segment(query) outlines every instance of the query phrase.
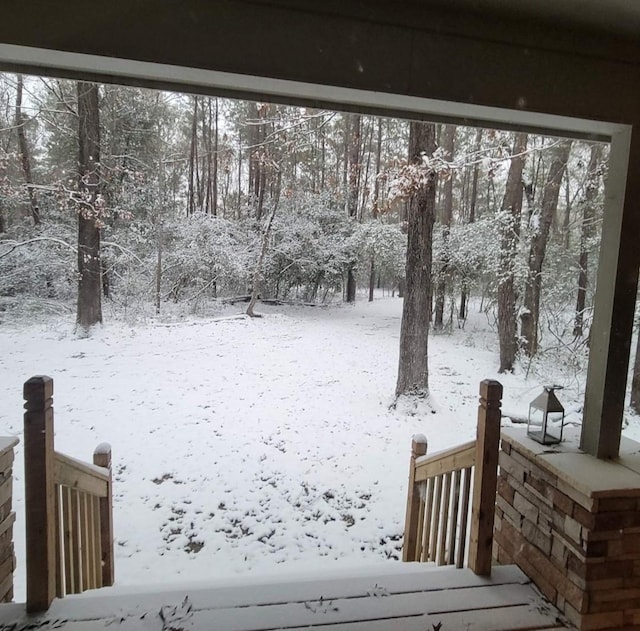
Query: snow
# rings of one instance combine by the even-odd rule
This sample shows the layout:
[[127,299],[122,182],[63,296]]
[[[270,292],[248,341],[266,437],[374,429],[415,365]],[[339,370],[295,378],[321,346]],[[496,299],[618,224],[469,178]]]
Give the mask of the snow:
[[[402,300],[387,297],[350,306],[311,307],[257,307],[263,318],[238,317],[241,307],[227,308],[219,317],[130,323],[113,319],[87,339],[74,337],[71,317],[54,316],[37,324],[4,321],[0,334],[0,435],[22,435],[22,383],[35,373],[54,377],[56,450],[90,462],[95,446],[106,440],[113,450],[117,586],[225,579],[243,574],[286,571],[385,563],[400,556],[411,439],[415,433],[426,434],[430,453],[473,439],[475,432],[479,381],[485,378],[499,379],[504,385],[504,410],[525,419],[529,403],[549,381],[568,384],[561,394],[571,423],[579,420],[584,376],[566,375],[561,364],[498,376],[497,339],[484,314],[473,311],[465,328],[429,338],[431,399],[393,404]],[[24,600],[24,515],[22,445],[17,446],[15,469],[16,601]],[[640,424],[634,417],[625,434],[640,439]]]
[[[291,571],[273,581],[233,580],[217,585],[213,582],[198,584],[185,583],[170,590],[163,585],[161,590],[140,591],[135,588],[107,588],[54,600],[48,611],[41,615],[25,615],[23,605],[9,604],[0,608],[0,629],[45,629],[89,630],[119,629],[123,631],[189,631],[197,629],[236,630],[288,628],[304,629],[354,629],[353,625],[398,630],[442,628],[451,629],[518,629],[545,628],[558,623],[558,610],[550,608],[524,574],[515,566],[494,567],[491,577],[479,577],[469,570],[423,564],[386,563],[363,571],[353,572],[334,567],[330,573],[315,572],[306,575]],[[465,599],[465,607],[460,611],[461,593]]]

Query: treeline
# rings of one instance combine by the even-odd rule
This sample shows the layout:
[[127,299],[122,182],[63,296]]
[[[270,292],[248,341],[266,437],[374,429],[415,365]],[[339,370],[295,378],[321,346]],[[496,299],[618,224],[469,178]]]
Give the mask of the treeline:
[[542,339],[580,347],[587,340],[607,155],[607,146],[499,131],[433,124],[431,147],[410,153],[410,140],[420,123],[356,114],[40,78],[2,75],[0,79],[0,308],[9,309],[27,301],[44,307],[77,301],[79,329],[86,331],[102,318],[101,300],[131,310],[162,312],[168,302],[186,303],[195,310],[212,299],[243,295],[314,302],[373,298],[376,287],[404,294],[407,241],[415,198],[431,186],[433,213],[428,317],[434,330],[445,331],[465,321],[470,297],[475,295],[500,334],[501,370],[511,370],[517,352],[538,353]]

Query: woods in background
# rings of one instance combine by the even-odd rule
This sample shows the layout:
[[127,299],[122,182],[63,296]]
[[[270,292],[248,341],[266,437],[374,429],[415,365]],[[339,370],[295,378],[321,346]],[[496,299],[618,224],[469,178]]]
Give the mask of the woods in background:
[[1,75],[0,92],[0,309],[17,309],[28,301],[32,308],[57,309],[75,301],[78,329],[85,332],[102,319],[102,301],[129,314],[153,309],[159,314],[169,302],[186,304],[194,312],[209,301],[241,296],[257,297],[304,302],[373,300],[377,288],[405,297],[397,393],[429,388],[426,355],[429,329],[442,334],[464,324],[471,297],[495,326],[501,372],[513,370],[517,356],[533,356],[546,348],[563,345],[579,350],[587,346],[607,158],[607,146],[516,133],[396,120],[365,115],[49,79]]

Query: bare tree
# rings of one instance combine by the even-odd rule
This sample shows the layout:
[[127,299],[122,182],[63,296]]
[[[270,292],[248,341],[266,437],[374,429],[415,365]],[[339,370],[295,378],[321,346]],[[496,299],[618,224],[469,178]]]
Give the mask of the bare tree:
[[[375,221],[378,217],[380,209],[380,181],[381,165],[382,143],[382,127],[383,123],[382,118],[377,118],[377,130],[376,149],[375,164],[374,187],[372,206],[372,217]],[[370,261],[369,286],[369,302],[373,301],[374,297],[376,266],[375,259],[375,255],[372,253]]]
[[100,139],[99,96],[98,85],[93,83],[77,82],[78,121],[78,182],[79,198],[78,221],[78,278],[77,329],[82,334],[87,334],[93,325],[102,322],[101,299],[100,227],[103,216],[102,199],[100,192]]
[[529,256],[529,272],[526,279],[523,309],[521,316],[521,335],[523,339],[525,352],[530,356],[534,355],[538,348],[538,328],[542,282],[542,270],[552,221],[557,209],[561,182],[565,173],[572,142],[568,140],[562,140],[551,148],[551,163],[544,186],[542,201],[538,212],[531,217],[536,226],[531,240]]
[[27,121],[22,111],[23,91],[24,82],[21,73],[17,77],[15,111],[15,126],[16,126],[21,165],[24,176],[29,199],[32,219],[35,226],[39,226],[41,222],[40,212],[34,187],[31,164],[31,157],[26,132],[26,125]]
[[406,264],[406,285],[401,326],[399,363],[396,395],[415,393],[426,395],[428,391],[428,343],[431,285],[432,259],[432,239],[435,216],[435,202],[437,178],[437,169],[429,167],[428,162],[436,147],[435,124],[412,122],[410,126],[409,147],[409,163],[425,167],[429,171],[418,188],[412,192],[408,206],[408,238]]
[[637,337],[635,355],[631,388],[631,394],[630,403],[631,407],[636,413],[640,414],[640,333]]
[[[478,183],[480,167],[480,162],[474,159],[471,188],[468,192],[469,197],[468,200],[468,223],[471,224],[475,222],[476,214],[476,209],[478,194]],[[459,313],[458,317],[463,323],[467,316],[468,287],[466,277],[462,277],[462,284]],[[474,156],[479,155],[482,141],[483,132],[482,128],[477,128],[474,144]]]
[[193,96],[193,108],[191,126],[190,142],[189,161],[188,186],[188,200],[187,215],[192,215],[198,208],[198,202],[197,197],[199,178],[199,171],[197,125],[199,97]]
[[262,218],[266,191],[270,184],[268,177],[268,172],[271,166],[272,143],[267,143],[267,137],[273,130],[274,124],[268,119],[274,107],[266,103],[249,103],[249,132],[248,137],[250,145],[249,150],[249,194],[255,209],[255,217],[259,222]]
[[263,279],[263,271],[264,259],[268,250],[269,240],[272,226],[277,210],[279,203],[279,196],[281,177],[281,171],[278,171],[278,179],[277,196],[272,202],[272,207],[262,232],[261,246],[253,277],[251,295],[246,314],[252,317],[260,317],[259,314],[255,314],[254,309],[256,303],[259,296],[260,287]]
[[[603,145],[594,143],[591,147],[584,199],[581,205],[583,213],[581,227],[578,284],[573,334],[576,338],[583,336],[584,315],[588,277],[589,249],[589,244],[595,232],[595,200],[598,194]],[[638,377],[640,388],[640,373]],[[636,355],[638,363],[640,358]],[[634,368],[634,380],[636,374]]]
[[498,293],[498,326],[500,357],[499,372],[512,372],[517,352],[516,290],[514,280],[514,272],[515,258],[520,231],[520,224],[523,196],[523,185],[522,176],[525,158],[524,154],[527,146],[527,134],[523,132],[515,133],[514,146],[502,206],[504,220],[502,229],[499,268]]
[[[347,115],[345,139],[346,146],[345,151],[345,157],[348,164],[347,169],[348,179],[347,202],[347,211],[349,216],[353,218],[357,216],[358,207],[359,187],[361,166],[360,161],[361,137],[361,115],[352,113]],[[355,302],[356,292],[356,282],[354,268],[354,264],[350,262],[347,271],[346,302]]]
[[[434,328],[437,332],[443,328],[443,323],[447,277],[449,273],[449,255],[447,251],[449,235],[453,216],[453,191],[454,171],[450,171],[443,183],[442,200],[442,219],[443,231],[442,258],[439,272],[435,298]],[[445,125],[442,134],[442,147],[445,153],[445,159],[450,162],[454,156],[456,125]]]

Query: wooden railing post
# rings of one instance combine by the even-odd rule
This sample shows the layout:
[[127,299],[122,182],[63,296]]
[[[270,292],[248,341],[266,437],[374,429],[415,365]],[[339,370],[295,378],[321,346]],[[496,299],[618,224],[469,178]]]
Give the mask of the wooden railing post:
[[416,458],[425,455],[427,451],[427,440],[425,436],[421,434],[413,435],[411,449],[411,453],[409,475],[407,505],[406,512],[403,548],[403,561],[418,561],[418,542],[417,537],[419,526],[420,504],[420,485],[415,483],[415,466]]
[[112,491],[112,457],[111,446],[107,443],[102,443],[96,447],[93,457],[93,463],[98,466],[103,467],[109,470],[108,492],[106,497],[99,498],[100,532],[102,575],[102,586],[111,586],[114,582],[114,547],[112,507],[113,496]]
[[56,587],[55,539],[56,525],[54,472],[53,379],[45,376],[34,376],[24,384],[25,411],[24,419],[25,497],[26,559],[27,580],[26,585],[27,600],[26,607],[28,612],[44,611],[48,609],[55,595]]
[[468,565],[478,575],[491,575],[493,535],[496,495],[498,458],[500,436],[501,402],[503,389],[499,381],[485,380],[480,383],[480,401],[478,413],[476,452],[476,463],[472,505],[472,518]]

